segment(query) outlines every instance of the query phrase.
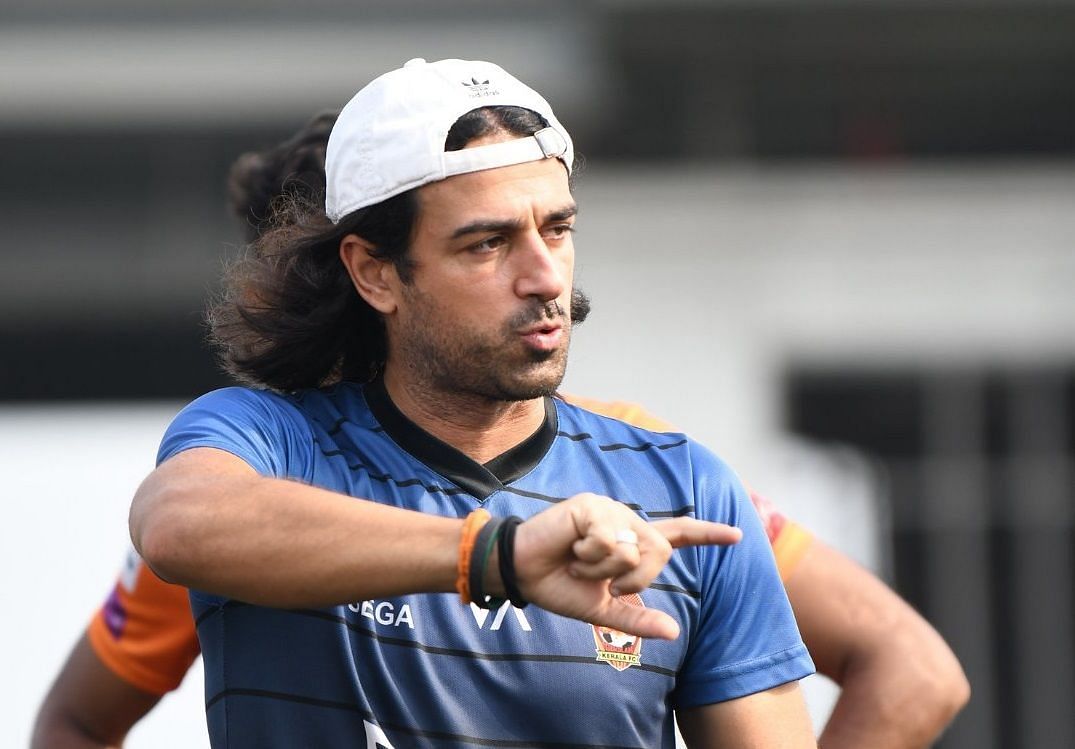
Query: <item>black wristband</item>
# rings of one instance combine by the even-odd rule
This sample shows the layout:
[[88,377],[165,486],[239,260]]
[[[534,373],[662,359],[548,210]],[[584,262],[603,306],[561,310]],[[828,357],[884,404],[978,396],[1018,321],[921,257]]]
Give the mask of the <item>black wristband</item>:
[[506,522],[504,518],[493,517],[480,530],[476,538],[468,572],[468,581],[472,602],[481,608],[490,609],[499,608],[505,600],[487,596],[484,590],[484,580],[486,567],[493,548],[498,541]]
[[508,598],[512,605],[520,609],[525,608],[529,602],[524,598],[519,590],[514,563],[514,546],[516,530],[523,521],[519,516],[510,516],[504,519],[504,527],[500,533],[498,551],[498,565],[503,587]]

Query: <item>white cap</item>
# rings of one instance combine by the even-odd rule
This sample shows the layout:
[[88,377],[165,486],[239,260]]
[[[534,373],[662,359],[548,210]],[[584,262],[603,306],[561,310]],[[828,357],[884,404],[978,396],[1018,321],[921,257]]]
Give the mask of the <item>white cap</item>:
[[[415,59],[379,77],[359,91],[342,110],[332,130],[326,150],[326,214],[334,223],[357,209],[373,205],[418,186],[459,174],[557,157],[571,171],[573,160],[572,140],[542,96],[493,63],[450,59],[429,63],[422,59]],[[529,137],[445,153],[444,144],[449,130],[461,116],[478,107],[505,105],[527,108],[543,116],[550,126]]]

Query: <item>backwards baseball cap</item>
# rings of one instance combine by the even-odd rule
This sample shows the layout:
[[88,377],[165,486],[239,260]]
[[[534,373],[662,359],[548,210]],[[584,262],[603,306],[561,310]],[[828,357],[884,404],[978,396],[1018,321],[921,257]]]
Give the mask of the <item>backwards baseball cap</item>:
[[[542,96],[493,63],[447,59],[431,63],[419,58],[407,62],[403,67],[381,75],[358,92],[342,110],[332,130],[326,150],[326,215],[334,223],[355,210],[372,205],[419,186],[455,175],[556,157],[562,161],[570,173],[574,158],[571,138]],[[550,125],[532,136],[445,153],[444,146],[448,131],[462,115],[477,108],[502,105],[526,108],[542,115]]]

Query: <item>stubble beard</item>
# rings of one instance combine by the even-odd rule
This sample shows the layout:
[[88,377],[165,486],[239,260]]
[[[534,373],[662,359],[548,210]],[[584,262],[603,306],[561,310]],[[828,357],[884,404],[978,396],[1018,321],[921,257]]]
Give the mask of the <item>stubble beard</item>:
[[[514,316],[496,333],[451,329],[444,324],[445,317],[428,297],[415,293],[410,300],[414,314],[407,329],[401,332],[398,342],[399,359],[408,369],[413,384],[428,394],[493,402],[516,402],[552,395],[562,382],[566,369],[572,324],[580,322],[589,313],[589,300],[581,291],[572,290],[571,315],[556,301],[534,305]],[[559,322],[563,324],[562,343],[551,351],[541,351],[522,345],[518,330],[544,321]]]

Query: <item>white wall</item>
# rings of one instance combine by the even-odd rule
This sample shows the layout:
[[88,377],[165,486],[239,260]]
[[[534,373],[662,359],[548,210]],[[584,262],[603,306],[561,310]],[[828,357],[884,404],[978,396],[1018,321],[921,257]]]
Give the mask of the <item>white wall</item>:
[[695,434],[760,483],[764,472],[759,445],[780,433],[780,376],[789,361],[858,366],[993,364],[1075,360],[1075,165],[990,167],[955,165],[928,168],[704,170],[690,172],[592,169],[579,177],[580,220],[576,243],[579,281],[595,300],[592,318],[580,329],[566,384],[576,392],[637,400]]
[[[153,467],[157,443],[180,404],[144,405],[103,404],[99,405],[3,407],[0,411],[0,473],[3,477],[4,521],[0,526],[0,572],[6,597],[1,636],[9,643],[5,666],[9,677],[0,682],[0,697],[7,719],[0,723],[0,747],[26,747],[38,705],[68,652],[110,590],[129,546],[127,511],[136,486]],[[136,729],[127,745],[136,749],[176,749],[209,746],[204,725],[200,663],[176,694],[166,697],[150,721]]]

